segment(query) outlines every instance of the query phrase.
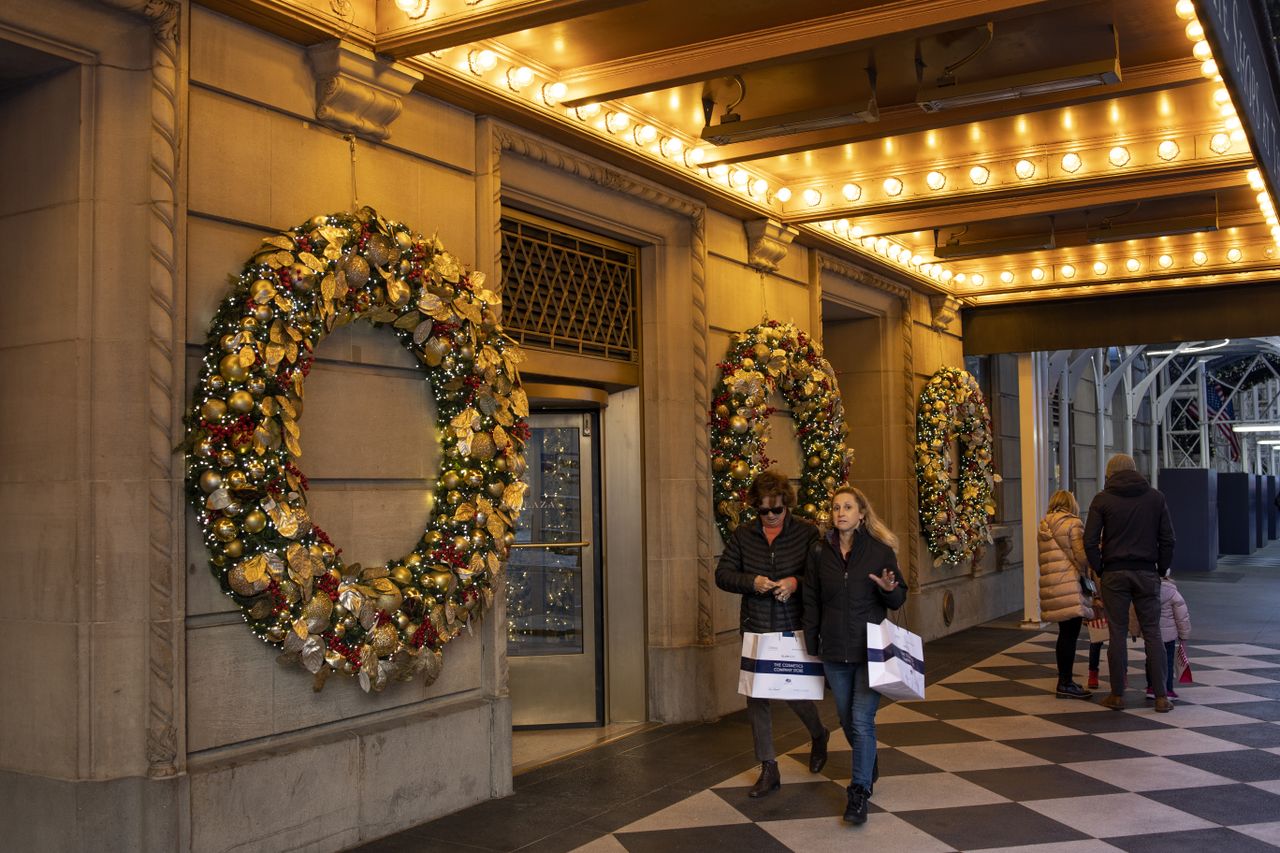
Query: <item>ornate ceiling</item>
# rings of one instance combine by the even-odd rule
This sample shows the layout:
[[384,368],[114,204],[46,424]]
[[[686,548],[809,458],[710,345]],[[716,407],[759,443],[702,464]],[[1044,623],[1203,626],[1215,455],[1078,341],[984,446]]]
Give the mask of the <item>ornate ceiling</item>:
[[1229,92],[1191,1],[945,0],[209,0],[205,4],[306,45],[338,37],[405,64],[424,76],[417,88],[480,113],[495,114],[659,181],[745,219],[771,218],[798,228],[801,243],[840,248],[895,276],[974,305],[1069,296],[1271,280],[1280,262],[1274,209]]

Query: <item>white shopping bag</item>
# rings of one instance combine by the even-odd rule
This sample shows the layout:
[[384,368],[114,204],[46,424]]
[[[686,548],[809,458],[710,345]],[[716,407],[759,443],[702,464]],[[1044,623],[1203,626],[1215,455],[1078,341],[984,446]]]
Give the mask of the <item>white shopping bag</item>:
[[751,633],[744,632],[738,692],[749,697],[791,700],[803,699],[822,700],[824,688],[824,675],[821,660],[806,653],[802,636],[793,632]]
[[889,618],[880,623],[867,623],[867,649],[870,686],[883,695],[896,699],[908,700],[925,698],[925,685],[922,641],[919,636],[893,623]]

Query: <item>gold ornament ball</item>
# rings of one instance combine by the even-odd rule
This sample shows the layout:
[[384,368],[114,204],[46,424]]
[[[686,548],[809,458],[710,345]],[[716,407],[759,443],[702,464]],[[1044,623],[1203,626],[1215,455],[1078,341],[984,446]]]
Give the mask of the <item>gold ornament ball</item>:
[[754,360],[749,357],[744,357],[741,361],[741,365],[744,369],[749,370],[754,368],[755,364]]
[[470,547],[477,550],[484,548],[488,542],[488,535],[485,531],[476,529],[472,533],[470,539]]
[[210,438],[206,437],[199,440],[195,446],[195,454],[200,457],[205,458],[210,458],[215,455],[215,449],[213,441]]
[[236,559],[240,558],[243,554],[244,550],[242,541],[238,539],[233,539],[224,546],[224,552],[229,558]]
[[261,532],[266,527],[267,517],[263,512],[255,509],[251,511],[244,517],[243,524],[245,531],[249,533],[254,534]]
[[215,373],[209,375],[204,382],[207,389],[213,392],[217,392],[223,390],[226,386],[226,379],[219,374]]
[[231,501],[222,511],[227,516],[232,517],[241,515],[246,510],[243,504],[237,501]]
[[396,584],[402,587],[410,585],[413,580],[412,572],[405,566],[397,566],[391,570],[390,577]]
[[246,316],[241,319],[240,324],[241,328],[247,330],[252,330],[258,328],[258,322],[253,316]]
[[722,473],[728,469],[728,462],[726,458],[722,456],[714,456],[712,462],[713,470],[718,473]]
[[769,347],[762,343],[757,343],[752,347],[752,352],[755,359],[760,361],[767,360],[770,355]]
[[249,288],[250,298],[256,303],[262,304],[270,300],[275,291],[275,287],[273,283],[265,279],[257,279],[250,284]]
[[817,455],[813,455],[808,458],[807,463],[810,468],[818,468],[821,463],[821,458]]
[[235,335],[229,333],[222,335],[219,341],[219,347],[225,352],[232,352],[236,350],[236,342]]
[[409,555],[406,559],[406,563],[411,566],[417,566],[421,564],[422,560],[421,554],[414,552]]
[[505,455],[497,456],[493,462],[493,464],[495,469],[500,472],[505,472],[508,467],[507,459]]
[[228,468],[235,464],[236,460],[236,457],[234,452],[230,450],[221,450],[218,455],[218,462],[221,467]]
[[260,479],[265,475],[266,469],[265,464],[260,460],[255,458],[249,460],[245,463],[246,471],[249,477],[254,480]]
[[199,482],[200,487],[206,494],[214,492],[222,486],[223,479],[219,472],[210,469],[205,471],[200,475]]
[[215,538],[223,542],[229,542],[237,537],[238,533],[238,529],[236,523],[230,519],[225,517],[216,519],[211,526],[211,530]]
[[221,359],[219,363],[219,371],[229,382],[240,382],[247,378],[247,370],[241,365],[238,354],[229,354]]
[[265,380],[259,376],[251,376],[246,383],[246,388],[251,395],[260,396],[264,394],[266,389]]
[[816,514],[817,510],[816,506],[811,503],[806,503],[803,508],[804,515],[811,517]]
[[332,627],[333,634],[340,639],[346,635],[346,626],[340,622],[339,622]]
[[247,485],[247,477],[245,473],[237,469],[234,469],[227,473],[225,480],[227,487],[233,490],[237,490],[244,489]]
[[223,400],[216,398],[210,398],[204,402],[201,408],[201,416],[204,420],[211,421],[219,421],[227,414],[227,405]]
[[454,577],[451,572],[444,570],[433,571],[429,576],[432,584],[437,589],[444,591],[449,590],[454,582]]
[[744,434],[749,428],[749,424],[746,418],[739,415],[734,415],[729,421],[729,426],[731,431],[737,434]]
[[505,490],[505,485],[500,481],[495,481],[488,483],[487,490],[490,496],[496,499],[501,498]]
[[486,527],[489,516],[488,513],[482,510],[478,510],[475,517],[475,522],[478,528],[482,528]]
[[266,633],[267,639],[274,643],[278,643],[283,641],[287,632],[286,628],[280,625],[273,625],[267,628]]
[[253,318],[258,322],[264,324],[268,323],[273,318],[273,311],[270,305],[260,304],[254,307],[252,314]]
[[406,629],[410,623],[410,617],[402,611],[398,611],[394,617],[395,624],[402,630]]
[[456,490],[461,482],[461,478],[457,471],[450,470],[445,472],[441,479],[442,486],[447,490]]
[[474,347],[468,343],[462,345],[459,349],[458,354],[460,359],[464,361],[472,361],[475,356],[475,352]]
[[227,562],[227,558],[223,554],[219,554],[212,557],[210,561],[214,566],[221,568],[226,566]]
[[455,549],[459,551],[467,551],[470,547],[470,539],[468,536],[459,534],[453,537],[452,542]]
[[442,540],[442,534],[436,530],[432,530],[425,533],[423,537],[423,540],[427,545],[432,546],[438,545]]
[[730,467],[730,474],[733,479],[738,480],[744,480],[748,478],[750,474],[750,468],[748,463],[743,460],[735,460]]
[[717,417],[726,418],[729,416],[729,409],[727,405],[723,404],[716,405],[715,413]]
[[228,400],[228,405],[231,410],[238,414],[247,414],[253,410],[255,403],[253,395],[245,390],[239,390],[231,394]]
[[464,481],[468,487],[475,488],[479,488],[484,482],[484,476],[479,470],[469,469],[464,473]]
[[505,546],[509,548],[511,545],[515,544],[516,538],[514,532],[509,531],[503,534],[502,541]]
[[446,502],[451,506],[455,506],[461,503],[463,498],[462,494],[456,490],[452,490],[446,496]]

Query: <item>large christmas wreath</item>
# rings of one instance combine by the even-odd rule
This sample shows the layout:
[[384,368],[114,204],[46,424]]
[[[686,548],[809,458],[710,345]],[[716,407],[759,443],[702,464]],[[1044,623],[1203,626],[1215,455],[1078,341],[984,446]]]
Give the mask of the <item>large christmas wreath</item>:
[[[935,559],[934,564],[956,563],[967,557],[976,557],[991,539],[988,518],[995,513],[994,484],[1000,479],[993,469],[992,429],[988,410],[977,382],[967,371],[944,366],[929,379],[920,395],[917,413],[916,459],[922,532]],[[958,480],[953,490],[951,448],[952,440],[959,440]]]
[[[524,498],[522,447],[529,434],[527,399],[518,381],[519,351],[501,336],[501,297],[484,287],[483,273],[466,271],[435,239],[425,240],[365,207],[356,213],[322,216],[266,240],[244,267],[212,321],[207,349],[187,421],[187,489],[211,553],[211,569],[259,639],[283,649],[283,662],[298,661],[316,676],[317,691],[332,671],[357,676],[364,690],[381,690],[389,680],[435,679],[442,665],[441,648],[492,602],[492,581],[501,569]],[[348,563],[307,511],[307,479],[297,466],[305,377],[312,366],[315,348],[333,329],[358,319],[391,329],[422,364],[437,401],[441,462],[434,507],[423,537],[408,555],[374,568]]]
[[843,405],[833,369],[822,353],[821,348],[793,325],[771,320],[736,335],[726,359],[718,365],[723,375],[714,389],[710,419],[714,498],[718,527],[725,541],[739,524],[755,517],[754,509],[747,504],[746,493],[753,477],[774,462],[766,456],[770,417],[776,410],[767,403],[770,392],[777,390],[791,409],[803,458],[797,513],[822,522],[828,519],[827,501],[833,488],[844,482],[854,454],[845,445],[846,433]]

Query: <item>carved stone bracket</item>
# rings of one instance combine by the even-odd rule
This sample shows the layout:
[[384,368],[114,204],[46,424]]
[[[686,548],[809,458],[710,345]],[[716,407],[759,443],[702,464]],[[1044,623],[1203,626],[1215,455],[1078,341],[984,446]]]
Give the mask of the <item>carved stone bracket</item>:
[[389,126],[402,111],[402,99],[424,76],[400,64],[380,58],[368,50],[340,40],[333,40],[308,47],[308,55],[316,81],[316,119],[328,127],[376,141],[383,141],[390,137]]
[[788,251],[790,244],[798,233],[797,229],[774,220],[766,219],[747,221],[744,225],[748,241],[748,266],[763,272],[775,272]]
[[930,297],[930,305],[932,316],[932,327],[939,331],[946,331],[958,317],[961,304],[953,297],[949,295],[935,295]]

